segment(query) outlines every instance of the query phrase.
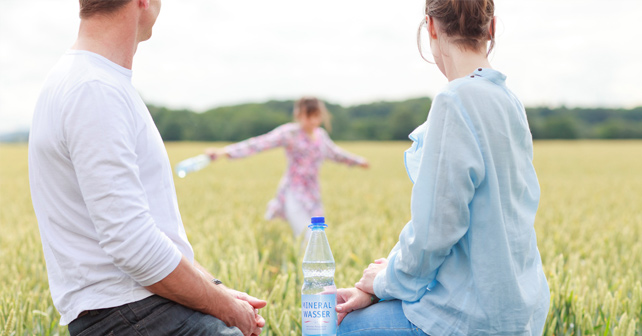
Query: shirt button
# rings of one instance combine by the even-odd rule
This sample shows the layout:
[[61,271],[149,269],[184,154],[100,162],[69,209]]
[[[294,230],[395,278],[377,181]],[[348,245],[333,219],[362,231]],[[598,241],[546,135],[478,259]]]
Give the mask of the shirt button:
[[474,78],[474,75],[471,75],[470,78]]
[[482,68],[478,68],[478,71],[482,71]]

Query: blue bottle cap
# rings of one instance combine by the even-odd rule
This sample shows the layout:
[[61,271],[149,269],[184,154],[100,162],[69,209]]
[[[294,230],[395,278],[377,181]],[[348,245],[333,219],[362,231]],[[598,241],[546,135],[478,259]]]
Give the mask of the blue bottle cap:
[[312,228],[314,227],[319,228],[319,227],[323,228],[327,227],[327,224],[325,224],[325,220],[324,217],[312,217],[311,220],[311,224],[307,227]]

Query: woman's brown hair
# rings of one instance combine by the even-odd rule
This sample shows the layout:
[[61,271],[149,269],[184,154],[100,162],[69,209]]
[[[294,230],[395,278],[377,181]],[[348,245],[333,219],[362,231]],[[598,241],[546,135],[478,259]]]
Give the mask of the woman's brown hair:
[[494,0],[426,0],[425,15],[439,21],[445,34],[454,38],[454,42],[463,48],[476,51],[486,46],[486,41],[491,40],[488,54],[493,49],[495,41],[494,37],[495,33],[494,20]]
[[128,4],[132,0],[79,0],[80,8],[80,18],[85,19],[90,17],[96,14],[110,14],[118,10]]
[[324,126],[328,132],[331,132],[331,115],[325,106],[323,102],[318,99],[314,97],[304,97],[295,102],[293,114],[295,119],[303,113],[308,117],[320,114],[323,122]]

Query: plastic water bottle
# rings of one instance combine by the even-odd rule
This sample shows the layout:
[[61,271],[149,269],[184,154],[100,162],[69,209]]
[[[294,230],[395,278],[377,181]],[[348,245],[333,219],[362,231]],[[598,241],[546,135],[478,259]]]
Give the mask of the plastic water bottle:
[[202,154],[197,156],[189,158],[178,163],[175,169],[177,174],[180,178],[184,178],[188,174],[200,170],[204,168],[210,164],[211,160],[209,156],[205,154]]
[[323,217],[313,217],[309,226],[311,233],[304,257],[302,266],[304,278],[304,283],[302,287],[302,336],[335,336],[337,331],[336,295],[337,291],[334,281],[335,265],[334,259],[324,230],[327,226]]

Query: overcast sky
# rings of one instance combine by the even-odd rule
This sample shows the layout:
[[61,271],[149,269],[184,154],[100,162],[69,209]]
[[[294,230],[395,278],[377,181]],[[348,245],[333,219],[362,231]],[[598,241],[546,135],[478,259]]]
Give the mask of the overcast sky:
[[[140,44],[133,66],[133,82],[146,102],[176,108],[187,108],[202,111],[212,107],[247,102],[261,102],[271,99],[295,99],[302,95],[316,95],[328,101],[345,105],[428,96],[433,97],[447,82],[434,65],[427,64],[418,55],[416,44],[416,29],[422,17],[423,0],[245,0],[163,0],[163,6],[151,40]],[[491,57],[492,66],[508,75],[508,84],[528,106],[546,105],[630,107],[642,105],[642,0],[494,0],[499,20],[497,46]],[[0,132],[28,128],[40,87],[50,69],[75,40],[79,21],[77,0],[0,0]]]

